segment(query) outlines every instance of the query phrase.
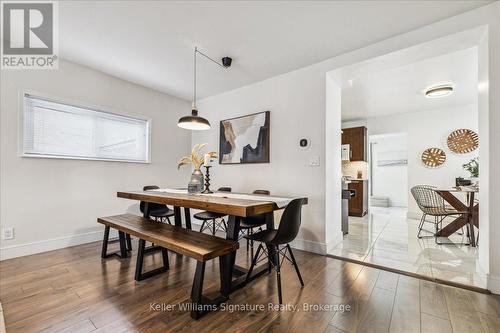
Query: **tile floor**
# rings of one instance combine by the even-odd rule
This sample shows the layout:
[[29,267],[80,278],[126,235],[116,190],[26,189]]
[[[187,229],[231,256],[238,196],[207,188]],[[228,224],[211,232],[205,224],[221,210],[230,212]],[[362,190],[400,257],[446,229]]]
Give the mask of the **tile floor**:
[[[478,248],[458,244],[463,242],[462,236],[456,234],[447,239],[441,239],[441,241],[450,241],[454,244],[437,245],[433,237],[418,239],[417,236],[419,220],[406,219],[406,209],[393,207],[389,208],[371,207],[369,212],[364,218],[349,217],[349,234],[345,235],[343,242],[336,246],[329,254],[341,256],[415,273],[451,281],[486,288],[486,279],[476,271],[476,262],[478,258]],[[435,227],[432,223],[426,223],[424,228],[431,230]],[[429,232],[421,232],[425,236],[431,236]]]

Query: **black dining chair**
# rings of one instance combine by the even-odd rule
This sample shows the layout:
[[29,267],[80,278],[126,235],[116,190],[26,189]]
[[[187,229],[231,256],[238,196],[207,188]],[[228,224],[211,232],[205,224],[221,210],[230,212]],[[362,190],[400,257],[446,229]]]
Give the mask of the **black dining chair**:
[[[298,233],[301,222],[301,209],[305,199],[294,199],[286,207],[281,218],[278,229],[264,230],[247,237],[251,240],[261,242],[252,261],[250,268],[247,275],[246,280],[248,281],[256,264],[261,261],[267,259],[269,255],[268,250],[273,249],[276,255],[274,260],[269,260],[269,262],[275,269],[277,273],[278,294],[279,302],[282,305],[281,274],[281,268],[283,260],[286,259],[291,262],[295,269],[302,287],[305,286],[296,261],[289,243],[294,240]],[[264,256],[261,259],[261,251]],[[265,243],[267,250],[262,244]],[[289,256],[286,255],[288,251]]]
[[[240,233],[241,237],[245,237],[247,242],[246,246],[247,248],[247,253],[250,251],[252,259],[254,255],[254,241],[244,236],[250,236],[254,233],[254,229],[258,229],[258,231],[262,231],[262,227],[266,222],[266,214],[260,214],[258,215],[250,216],[242,219],[240,225]],[[270,195],[270,191],[266,190],[255,190],[252,194],[265,195]]]
[[[224,217],[228,214],[207,211],[203,211],[195,214],[192,216],[196,219],[203,221],[200,230],[202,232],[207,229],[211,231],[212,235],[216,235],[216,231],[222,229],[225,233],[227,229],[226,220],[225,222]],[[233,190],[229,187],[222,187],[217,190],[223,192],[230,192]],[[220,219],[220,221],[217,220]]]
[[[160,222],[166,222],[171,225],[170,217],[175,216],[174,210],[171,209],[166,205],[154,203],[149,203],[150,218]],[[143,186],[143,191],[147,191],[159,189],[159,187],[154,185]],[[140,205],[140,209],[141,213],[144,213],[145,202],[141,200]]]

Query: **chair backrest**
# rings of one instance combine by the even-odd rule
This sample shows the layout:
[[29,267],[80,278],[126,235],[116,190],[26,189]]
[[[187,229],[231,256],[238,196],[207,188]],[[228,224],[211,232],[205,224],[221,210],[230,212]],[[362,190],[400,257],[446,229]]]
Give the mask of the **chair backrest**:
[[411,188],[411,192],[416,202],[419,207],[424,213],[429,211],[429,209],[444,209],[445,205],[444,200],[436,191],[436,187],[428,185],[418,185]]
[[294,240],[298,233],[300,227],[301,221],[301,209],[304,203],[304,199],[294,199],[287,205],[282,215],[278,229],[276,235],[272,241],[279,244],[285,244],[290,242]]
[[226,192],[230,192],[232,191],[231,187],[221,187],[217,189],[219,190],[218,191]]
[[[166,205],[154,203],[149,203],[149,211],[160,209],[166,207]],[[143,187],[143,191],[148,191],[152,190],[159,189],[159,187],[155,185],[149,185]],[[140,205],[140,209],[141,213],[144,213],[145,202],[141,200]]]
[[266,195],[270,195],[270,191],[266,190],[254,190],[253,193],[254,194]]
[[[262,225],[266,223],[266,214],[260,214],[256,215],[253,215],[245,218],[244,220],[246,224],[251,225],[258,226]],[[270,195],[270,191],[266,190],[255,190],[254,189],[253,194],[264,195]]]

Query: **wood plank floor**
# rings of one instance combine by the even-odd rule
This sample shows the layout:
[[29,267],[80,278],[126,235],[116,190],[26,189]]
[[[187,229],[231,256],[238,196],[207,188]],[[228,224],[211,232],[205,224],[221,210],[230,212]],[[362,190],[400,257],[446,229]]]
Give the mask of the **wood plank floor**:
[[[100,258],[100,241],[50,252],[0,262],[0,301],[3,306],[7,332],[83,332],[232,332],[440,332],[500,332],[500,297],[463,290],[334,259],[299,251],[295,252],[306,286],[302,289],[292,267],[286,262],[282,275],[284,302],[297,307],[296,311],[287,310],[273,311],[268,309],[269,304],[277,303],[275,274],[267,275],[231,295],[229,305],[264,305],[265,311],[253,308],[220,311],[211,313],[197,321],[192,320],[188,312],[180,310],[178,305],[188,302],[195,265],[194,260],[170,252],[170,271],[138,283],[134,281],[135,259]],[[207,265],[205,289],[214,292],[218,287],[218,261],[210,261]],[[335,309],[312,311],[306,307],[323,304],[350,306],[350,311]],[[162,264],[159,253],[148,255],[146,262],[147,268]],[[237,259],[239,265],[248,266],[248,260],[244,243]],[[175,305],[172,311],[163,310],[153,311],[151,304]],[[138,246],[134,240],[134,250]]]

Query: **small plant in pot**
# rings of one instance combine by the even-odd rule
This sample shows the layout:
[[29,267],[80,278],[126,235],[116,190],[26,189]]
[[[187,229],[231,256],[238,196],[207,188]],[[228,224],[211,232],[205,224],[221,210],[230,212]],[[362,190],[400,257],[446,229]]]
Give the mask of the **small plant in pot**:
[[192,147],[191,155],[182,157],[178,163],[178,169],[184,165],[188,165],[192,164],[194,168],[190,181],[188,185],[188,193],[197,193],[203,191],[204,177],[201,168],[204,163],[205,155],[207,155],[211,158],[216,158],[218,153],[211,151],[205,154],[200,152],[205,148],[206,144],[197,144]]
[[479,157],[477,157],[464,164],[463,163],[463,168],[470,173],[471,177],[469,178],[473,184],[478,185],[479,181],[478,179],[479,175]]

